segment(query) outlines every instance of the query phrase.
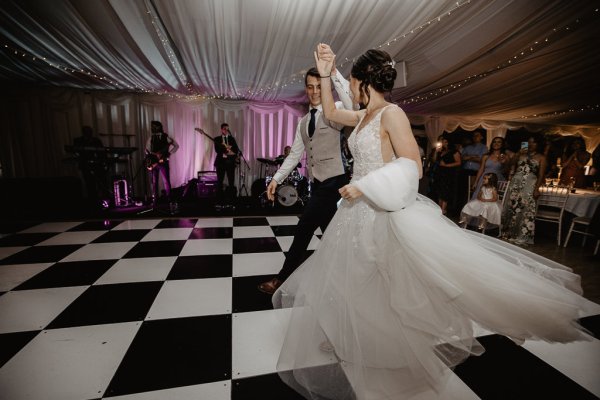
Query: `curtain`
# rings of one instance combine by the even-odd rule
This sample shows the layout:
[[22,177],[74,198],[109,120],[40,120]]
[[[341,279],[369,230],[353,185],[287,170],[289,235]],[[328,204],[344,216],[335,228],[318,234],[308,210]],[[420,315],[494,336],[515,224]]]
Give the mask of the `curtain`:
[[[220,134],[220,125],[227,122],[242,151],[243,159],[234,183],[239,188],[245,186],[249,195],[251,183],[271,172],[256,158],[273,158],[283,153],[284,146],[292,144],[297,123],[305,112],[304,107],[278,103],[265,103],[234,100],[187,100],[158,95],[97,91],[89,92],[76,89],[32,89],[12,92],[2,97],[0,114],[6,125],[0,140],[0,159],[5,177],[39,177],[78,176],[79,172],[72,154],[65,151],[65,145],[73,144],[73,139],[81,135],[82,126],[91,126],[96,136],[102,140],[105,147],[136,147],[130,156],[121,156],[122,162],[111,164],[111,175],[125,176],[133,186],[136,196],[142,197],[150,192],[149,180],[143,164],[145,143],[150,135],[150,120],[162,121],[164,130],[179,143],[179,150],[170,158],[171,182],[173,187],[182,186],[197,176],[199,171],[214,171],[214,148],[211,138]],[[208,136],[200,133],[201,128]]]

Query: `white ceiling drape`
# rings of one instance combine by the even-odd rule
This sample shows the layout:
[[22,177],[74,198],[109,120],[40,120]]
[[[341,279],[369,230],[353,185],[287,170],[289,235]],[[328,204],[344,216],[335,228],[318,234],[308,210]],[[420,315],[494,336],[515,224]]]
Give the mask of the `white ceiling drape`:
[[384,0],[218,0],[53,0],[5,0],[0,7],[0,37],[4,42],[0,79],[92,89],[128,90],[181,96],[193,94],[212,97],[265,101],[304,102],[302,75],[313,63],[313,49],[318,42],[330,43],[338,55],[338,64],[344,75],[349,73],[352,59],[370,48],[382,47],[398,61],[405,61],[408,85],[394,90],[392,98],[410,113],[427,116],[448,116],[578,127],[591,133],[600,123],[600,96],[595,88],[600,87],[600,75],[596,73],[600,55],[596,48],[600,38],[600,13],[596,0],[563,1],[559,0],[452,0],[408,1]]

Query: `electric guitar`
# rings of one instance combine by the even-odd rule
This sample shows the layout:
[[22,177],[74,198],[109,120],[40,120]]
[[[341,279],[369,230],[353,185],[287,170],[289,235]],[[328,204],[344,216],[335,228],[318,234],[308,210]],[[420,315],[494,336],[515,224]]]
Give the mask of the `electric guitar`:
[[167,148],[160,149],[160,150],[156,152],[151,152],[147,150],[145,156],[144,163],[148,171],[152,171],[158,164],[161,164],[168,160],[169,153]]
[[[232,145],[227,145],[223,143],[223,145],[227,151],[226,156],[227,154],[227,161],[229,162],[234,161],[236,165],[240,163],[240,161],[239,154],[234,153],[231,149],[232,149]],[[196,127],[194,130],[204,135],[210,139],[211,141],[215,142],[215,138],[212,137],[206,133],[203,129]]]

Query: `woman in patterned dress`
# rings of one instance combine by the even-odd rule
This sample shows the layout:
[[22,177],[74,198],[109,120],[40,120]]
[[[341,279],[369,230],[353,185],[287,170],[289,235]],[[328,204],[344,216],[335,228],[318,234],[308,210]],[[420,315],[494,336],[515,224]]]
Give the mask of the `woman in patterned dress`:
[[539,196],[539,189],[544,178],[544,172],[546,168],[546,157],[540,152],[544,148],[541,144],[541,139],[537,136],[531,136],[528,140],[528,147],[523,149],[515,158],[514,172],[510,181],[506,194],[508,198],[503,211],[503,238],[518,245],[534,244],[536,201]]

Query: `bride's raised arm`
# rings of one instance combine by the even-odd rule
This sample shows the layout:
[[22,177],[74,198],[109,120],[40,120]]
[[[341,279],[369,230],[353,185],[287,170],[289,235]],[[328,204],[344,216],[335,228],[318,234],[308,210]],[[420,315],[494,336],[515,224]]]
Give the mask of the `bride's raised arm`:
[[330,121],[349,126],[356,126],[359,122],[362,111],[356,111],[337,109],[333,97],[330,78],[336,56],[329,50],[329,46],[323,44],[319,44],[314,54],[316,65],[321,78],[321,101],[324,115]]

